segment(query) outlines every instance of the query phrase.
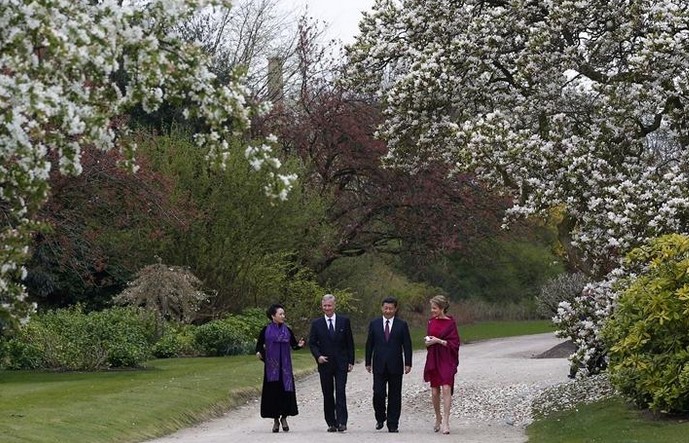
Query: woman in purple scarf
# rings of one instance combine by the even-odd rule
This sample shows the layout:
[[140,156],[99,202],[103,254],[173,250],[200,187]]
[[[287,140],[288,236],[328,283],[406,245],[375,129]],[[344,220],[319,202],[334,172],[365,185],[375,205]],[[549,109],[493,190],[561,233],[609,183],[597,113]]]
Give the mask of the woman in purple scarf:
[[286,433],[289,429],[286,417],[298,415],[291,356],[291,350],[301,349],[304,345],[304,338],[297,341],[292,331],[285,323],[285,313],[284,306],[277,304],[272,304],[268,309],[266,313],[271,322],[261,330],[257,340],[256,351],[257,357],[264,362],[264,376],[262,389],[260,413],[261,417],[274,419],[272,431],[279,432],[280,424]]

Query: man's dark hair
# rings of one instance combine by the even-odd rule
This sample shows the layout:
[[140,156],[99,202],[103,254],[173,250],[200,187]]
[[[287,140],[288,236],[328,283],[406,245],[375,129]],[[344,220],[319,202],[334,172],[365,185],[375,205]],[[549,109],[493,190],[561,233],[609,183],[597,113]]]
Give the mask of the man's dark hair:
[[398,303],[398,302],[396,298],[391,296],[385,297],[382,301],[381,305],[388,303],[393,304],[397,309]]

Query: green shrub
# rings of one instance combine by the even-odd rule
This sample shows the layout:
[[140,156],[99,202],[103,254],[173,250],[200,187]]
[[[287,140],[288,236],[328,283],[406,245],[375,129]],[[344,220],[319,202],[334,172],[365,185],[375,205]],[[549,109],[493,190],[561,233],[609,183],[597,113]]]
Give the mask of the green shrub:
[[37,369],[40,367],[42,358],[42,350],[33,344],[13,339],[3,340],[3,344],[0,348],[0,369]]
[[268,320],[265,309],[257,308],[250,308],[244,310],[237,318],[241,320],[243,324],[243,329],[246,337],[250,340],[255,340],[262,329],[267,324]]
[[603,336],[609,348],[611,380],[621,393],[639,407],[662,413],[685,413],[689,410],[689,237],[683,235],[668,235],[657,238],[648,245],[634,250],[628,254],[625,266],[632,277],[622,283],[619,300],[614,314],[603,329]]
[[168,323],[165,328],[162,336],[154,345],[152,349],[153,355],[158,358],[190,357],[200,355],[196,347],[195,340],[196,327],[192,325],[174,324]]
[[97,343],[96,347],[102,347],[107,355],[106,360],[108,367],[138,367],[150,357],[151,334],[150,325],[150,319],[154,317],[141,310],[121,308],[112,308],[106,310],[92,313],[87,316],[87,326],[92,332],[92,339]]
[[114,308],[98,312],[86,313],[78,306],[73,308],[51,311],[33,316],[30,322],[9,340],[7,356],[3,364],[4,368],[19,369],[91,370],[122,367],[135,367],[141,365],[149,356],[150,341],[155,322],[151,315],[139,309],[127,308]]
[[200,326],[196,329],[195,342],[204,356],[214,356],[249,354],[253,352],[255,344],[255,337],[248,335],[248,327],[243,323],[241,319],[235,316],[230,316],[224,319],[212,321]]

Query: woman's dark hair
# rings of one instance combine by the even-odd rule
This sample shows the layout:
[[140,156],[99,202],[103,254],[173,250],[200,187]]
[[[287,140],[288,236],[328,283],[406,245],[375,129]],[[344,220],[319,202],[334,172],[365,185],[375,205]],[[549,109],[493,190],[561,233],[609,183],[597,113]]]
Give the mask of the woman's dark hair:
[[284,306],[281,304],[272,304],[267,310],[266,312],[268,319],[272,320],[272,316],[276,314],[277,310],[281,308],[282,309],[284,310]]

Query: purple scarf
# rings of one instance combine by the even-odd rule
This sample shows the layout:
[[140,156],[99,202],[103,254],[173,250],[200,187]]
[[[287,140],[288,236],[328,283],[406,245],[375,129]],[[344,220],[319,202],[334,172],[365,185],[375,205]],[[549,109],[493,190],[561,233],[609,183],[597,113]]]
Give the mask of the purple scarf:
[[291,330],[285,325],[279,326],[275,323],[271,322],[266,328],[265,337],[265,360],[267,381],[272,382],[279,381],[281,373],[284,390],[288,392],[294,391],[294,386],[292,374],[292,367],[290,354],[291,350],[290,342],[291,336]]

